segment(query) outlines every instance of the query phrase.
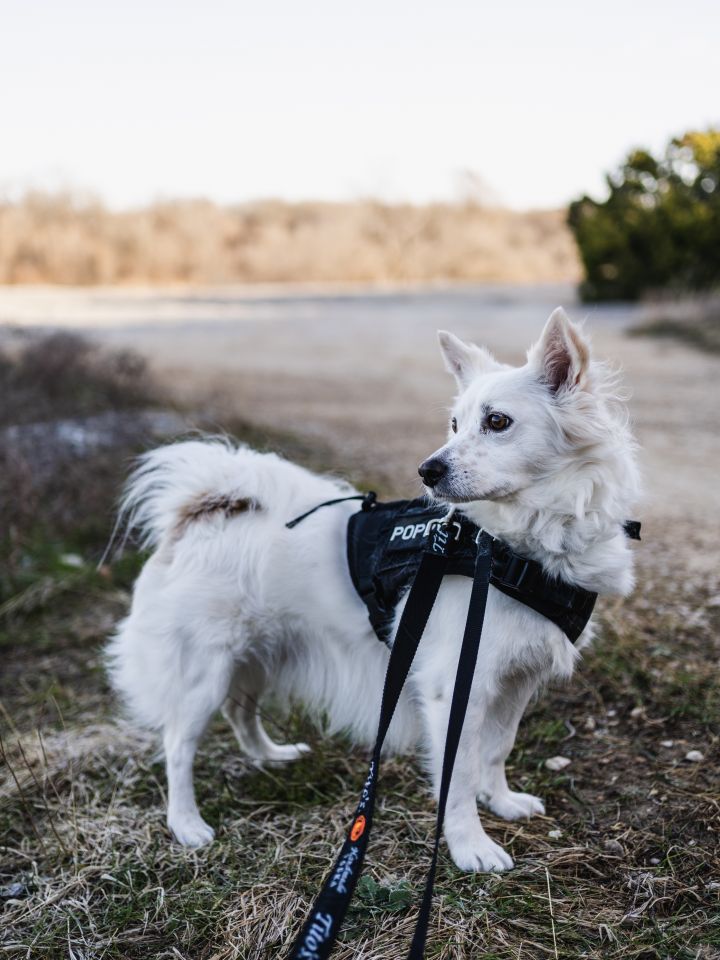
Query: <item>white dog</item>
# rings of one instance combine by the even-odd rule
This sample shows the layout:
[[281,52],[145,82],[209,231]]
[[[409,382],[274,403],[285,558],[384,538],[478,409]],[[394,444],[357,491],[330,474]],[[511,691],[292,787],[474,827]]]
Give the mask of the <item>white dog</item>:
[[[346,568],[346,526],[358,503],[343,503],[318,511],[290,531],[286,522],[321,502],[355,491],[337,480],[313,474],[278,457],[215,440],[177,443],[148,453],[132,476],[124,506],[155,550],[136,583],[131,611],[108,646],[112,679],[138,720],[162,732],[168,777],[168,826],[180,843],[198,847],[214,837],[195,805],[192,767],[197,745],[211,717],[221,706],[244,752],[259,762],[292,761],[308,749],[304,744],[278,745],[269,738],[258,715],[258,703],[270,691],[283,702],[299,701],[329,720],[329,732],[344,730],[362,745],[374,742],[388,649],[375,636]],[[458,507],[474,522],[568,582],[602,594],[627,594],[633,586],[632,559],[622,528],[638,489],[633,442],[608,369],[592,360],[583,332],[556,309],[522,368],[499,364],[487,351],[441,332],[444,361],[459,383],[447,443],[419,469],[432,496]],[[513,866],[510,856],[485,833],[478,816],[477,799],[502,818],[515,819],[545,812],[540,798],[508,789],[504,767],[527,703],[543,680],[570,675],[578,653],[559,628],[540,614],[491,588],[475,679],[449,796],[444,832],[454,862],[463,870],[504,870]],[[387,746],[395,751],[419,750],[437,792],[456,664],[471,590],[470,578],[445,578],[390,731]]]

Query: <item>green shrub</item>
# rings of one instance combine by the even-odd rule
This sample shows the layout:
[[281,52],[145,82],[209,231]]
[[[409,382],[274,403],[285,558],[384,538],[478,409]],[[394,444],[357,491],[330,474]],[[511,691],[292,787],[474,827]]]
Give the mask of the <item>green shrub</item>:
[[579,290],[584,300],[636,299],[648,291],[684,292],[709,290],[720,286],[720,129],[689,133],[671,140],[659,160],[643,149],[631,152],[619,170],[607,177],[609,197],[601,203],[585,196],[569,205],[568,222],[575,236],[585,270],[585,279]]

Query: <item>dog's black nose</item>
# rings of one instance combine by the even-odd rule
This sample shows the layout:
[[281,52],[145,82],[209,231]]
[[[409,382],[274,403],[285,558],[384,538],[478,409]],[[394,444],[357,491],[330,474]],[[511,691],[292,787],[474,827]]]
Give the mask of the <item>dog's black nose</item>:
[[432,488],[438,483],[447,472],[447,466],[446,462],[439,458],[430,458],[422,463],[418,468],[418,472],[422,479],[425,485]]

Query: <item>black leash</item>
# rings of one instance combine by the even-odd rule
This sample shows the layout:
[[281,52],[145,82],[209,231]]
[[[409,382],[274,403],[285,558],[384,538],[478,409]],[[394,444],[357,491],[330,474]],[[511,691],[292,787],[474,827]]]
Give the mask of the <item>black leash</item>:
[[478,540],[478,551],[468,614],[457,669],[446,738],[437,812],[433,853],[419,914],[407,960],[423,960],[433,894],[441,834],[452,775],[472,686],[486,609],[492,561],[492,537],[483,531]]
[[[395,710],[445,574],[474,575],[471,596],[459,658],[449,716],[441,776],[432,856],[408,960],[423,960],[431,909],[441,834],[455,762],[475,672],[490,584],[550,618],[574,643],[588,622],[597,594],[549,578],[539,564],[514,553],[507,545],[466,521],[430,517],[432,527],[424,521],[384,531],[386,540],[409,530],[413,536],[428,536],[428,544],[423,550],[391,650],[384,685],[378,731],[368,773],[346,840],[286,960],[327,960],[337,938],[361,872],[372,826],[381,751]],[[349,500],[362,500],[362,513],[379,514],[381,506],[373,492],[330,500],[320,504],[285,525],[291,529],[320,508]],[[464,528],[471,527],[475,566],[464,567],[468,545],[463,542]],[[640,522],[625,521],[623,531],[630,538],[640,540]],[[398,502],[384,509],[414,505]],[[369,602],[357,582],[359,595]],[[461,555],[464,563],[456,569]]]
[[[325,960],[329,957],[346,913],[362,868],[372,825],[381,750],[402,690],[440,588],[454,545],[448,523],[437,526],[433,531],[408,596],[391,652],[385,679],[377,737],[367,777],[348,834],[333,868],[314,903],[307,919],[286,960]],[[433,854],[408,960],[422,960],[429,921],[442,826],[453,769],[471,689],[484,618],[490,577],[492,537],[482,531],[479,538],[475,575],[450,712],[440,787]]]

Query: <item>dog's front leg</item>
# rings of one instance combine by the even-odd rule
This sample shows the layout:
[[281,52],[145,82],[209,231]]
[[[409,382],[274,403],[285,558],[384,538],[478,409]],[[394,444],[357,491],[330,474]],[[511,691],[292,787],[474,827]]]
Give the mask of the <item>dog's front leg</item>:
[[[444,833],[453,861],[463,871],[502,871],[512,868],[513,862],[510,856],[486,834],[479,817],[476,799],[479,787],[479,767],[477,751],[477,726],[484,707],[480,699],[473,690],[453,771],[445,817]],[[449,713],[449,707],[452,690],[448,688],[422,700],[428,738],[430,771],[436,798],[438,797]]]
[[507,784],[505,762],[514,744],[519,723],[529,700],[537,686],[537,678],[527,676],[503,680],[499,682],[497,691],[487,693],[477,733],[479,744],[479,783],[478,798],[493,812],[508,821],[545,813],[543,802],[534,795],[511,791]]

